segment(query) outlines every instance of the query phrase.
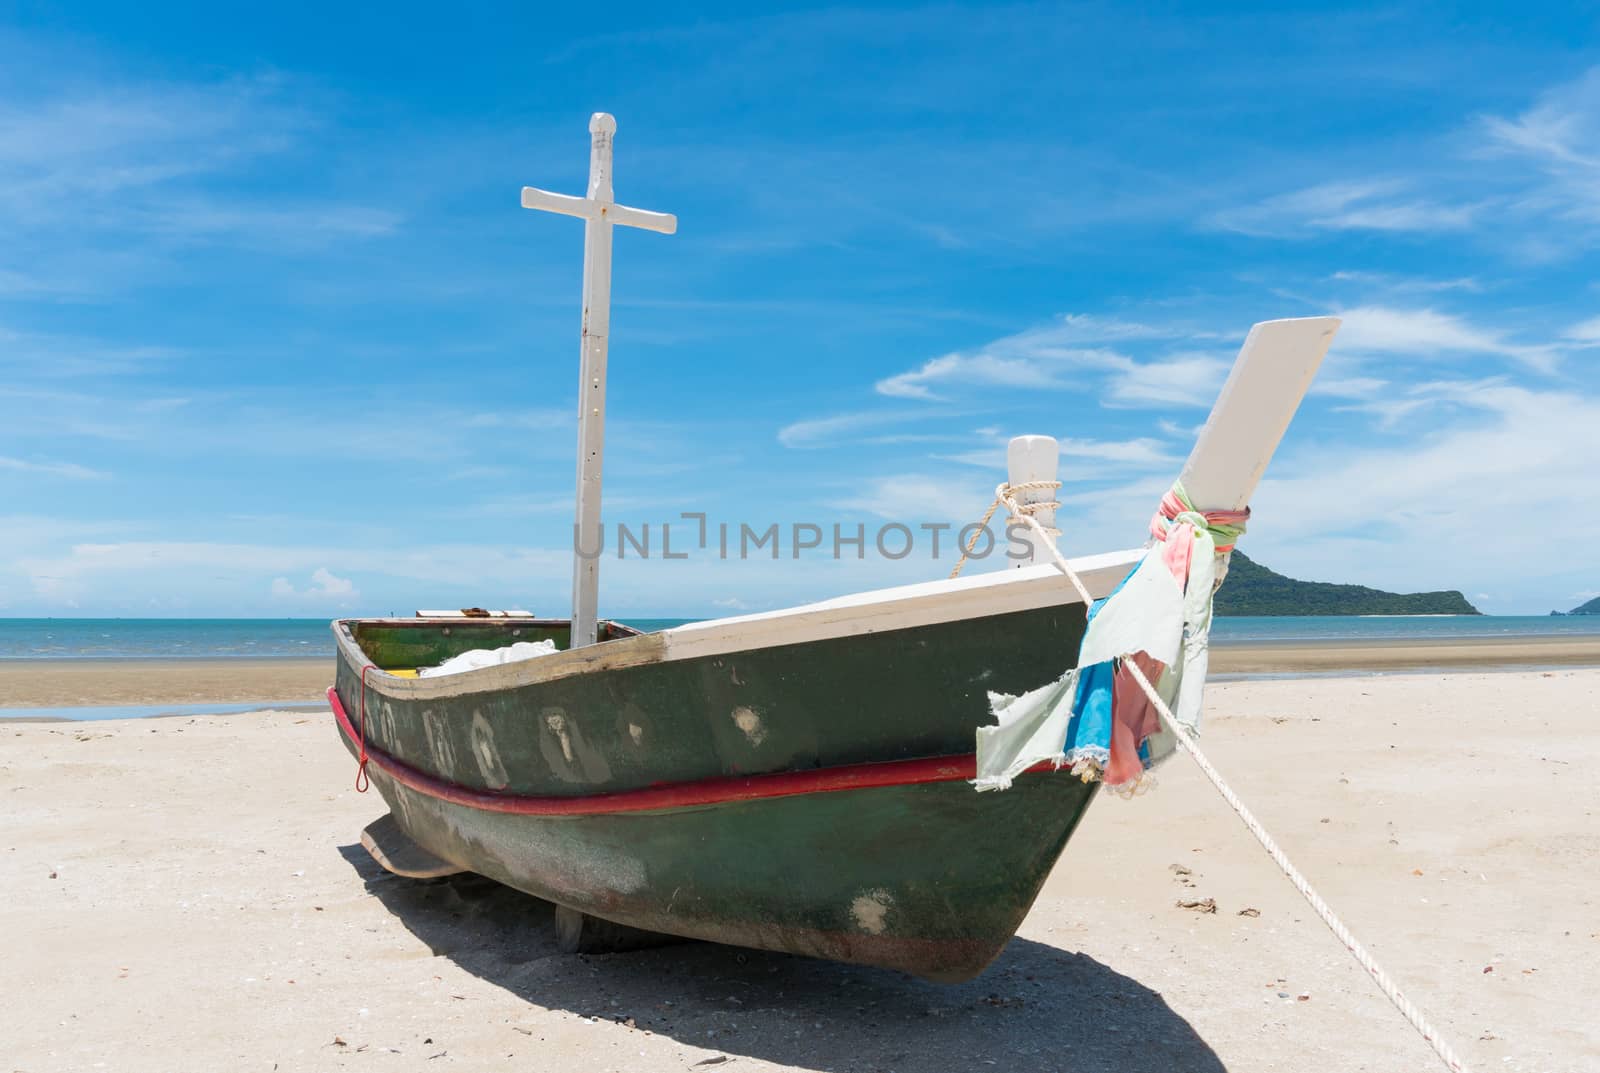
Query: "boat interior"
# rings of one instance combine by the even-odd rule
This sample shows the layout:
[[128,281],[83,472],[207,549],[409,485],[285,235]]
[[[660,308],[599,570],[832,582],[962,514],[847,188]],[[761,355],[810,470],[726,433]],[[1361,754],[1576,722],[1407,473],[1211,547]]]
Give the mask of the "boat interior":
[[[553,641],[560,651],[570,648],[570,621],[557,619],[456,617],[445,619],[386,619],[353,621],[346,624],[357,645],[377,667],[397,677],[416,677],[418,668],[432,667],[470,650],[502,648],[518,642]],[[600,642],[640,635],[640,631],[625,624],[602,620],[598,625]]]

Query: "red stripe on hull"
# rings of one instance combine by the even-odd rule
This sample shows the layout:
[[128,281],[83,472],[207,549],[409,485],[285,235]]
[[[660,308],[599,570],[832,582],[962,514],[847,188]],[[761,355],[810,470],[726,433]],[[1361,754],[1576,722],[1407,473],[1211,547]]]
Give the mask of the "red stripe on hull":
[[[444,780],[370,746],[364,747],[367,758],[397,782],[419,792],[455,804],[491,812],[551,816],[581,816],[657,810],[818,793],[965,780],[975,777],[975,754],[967,754],[838,766],[821,769],[714,778],[607,793],[572,797],[520,795],[481,790]],[[334,687],[328,690],[329,703],[344,736],[354,745],[360,745],[361,737],[346,712]],[[1053,770],[1049,762],[1036,765],[1030,772]]]

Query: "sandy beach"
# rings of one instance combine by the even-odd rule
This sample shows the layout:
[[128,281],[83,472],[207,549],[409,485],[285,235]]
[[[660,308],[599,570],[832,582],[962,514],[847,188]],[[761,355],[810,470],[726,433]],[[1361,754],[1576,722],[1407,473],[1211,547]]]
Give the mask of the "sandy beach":
[[184,704],[206,702],[321,702],[333,676],[332,656],[325,659],[78,660],[0,661],[0,716],[5,708],[32,708],[101,705]]
[[1277,674],[1438,669],[1504,669],[1518,667],[1545,668],[1600,665],[1600,636],[1522,636],[1511,639],[1487,638],[1375,641],[1340,640],[1313,643],[1271,642],[1212,645],[1211,671],[1216,674]]
[[[0,661],[0,720],[6,708],[35,708],[98,705],[140,705],[270,701],[304,703],[320,703],[331,680],[332,658],[322,659],[244,659]],[[1564,637],[1373,642],[1346,641],[1214,644],[1211,668],[1213,675],[1322,673],[1357,671],[1412,671],[1426,669],[1501,669],[1524,667],[1600,666],[1600,637]]]
[[[0,727],[0,794],[5,806],[0,924],[12,939],[0,988],[7,1070],[53,1070],[638,1069],[1269,1071],[1431,1069],[1435,1059],[1325,931],[1184,757],[1162,768],[1157,789],[1134,800],[1099,799],[1008,952],[977,982],[946,988],[883,972],[695,943],[604,958],[556,954],[546,906],[472,876],[419,884],[378,871],[356,842],[362,826],[384,810],[380,798],[352,791],[353,766],[324,715],[281,714]],[[1213,757],[1354,928],[1479,1069],[1575,1070],[1600,1064],[1600,1029],[1591,1012],[1600,984],[1600,915],[1593,881],[1600,789],[1588,774],[1600,759],[1600,670],[1232,682],[1212,687],[1206,741]],[[1177,907],[1207,897],[1218,907],[1211,915]]]

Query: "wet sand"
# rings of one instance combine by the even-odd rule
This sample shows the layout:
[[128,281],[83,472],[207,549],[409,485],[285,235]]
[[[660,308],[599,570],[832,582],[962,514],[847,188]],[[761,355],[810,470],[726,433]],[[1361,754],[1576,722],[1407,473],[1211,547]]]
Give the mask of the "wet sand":
[[[220,660],[58,661],[0,661],[0,719],[5,708],[35,708],[91,705],[269,701],[319,703],[333,677],[333,660]],[[1256,643],[1212,645],[1212,674],[1285,674],[1438,669],[1475,670],[1532,667],[1600,666],[1600,636],[1408,642]]]
[[124,660],[0,661],[0,719],[5,708],[26,708],[216,702],[320,702],[332,681],[334,665],[332,659],[217,659],[213,660]]
[[[385,809],[377,795],[353,792],[354,766],[325,715],[282,714],[0,727],[0,933],[9,936],[0,989],[6,1069],[28,1070],[536,1070],[809,1070],[816,1071],[1075,1070],[1117,1073],[1430,1070],[1434,1058],[1314,917],[1184,757],[1167,764],[1150,794],[1097,800],[1012,945],[982,978],[947,988],[883,972],[695,943],[602,958],[558,955],[547,906],[472,876],[420,883],[387,876],[358,847],[359,830]],[[1328,898],[1479,1071],[1600,1069],[1600,897],[1594,883],[1600,809],[1600,670],[1231,682],[1211,688],[1205,738],[1209,753]],[[1211,898],[1215,914],[1178,907]]]
[[1600,635],[1594,636],[1436,639],[1427,641],[1336,641],[1323,643],[1269,642],[1212,645],[1211,671],[1220,674],[1287,674],[1308,672],[1377,671],[1433,668],[1475,670],[1540,667],[1600,666]]

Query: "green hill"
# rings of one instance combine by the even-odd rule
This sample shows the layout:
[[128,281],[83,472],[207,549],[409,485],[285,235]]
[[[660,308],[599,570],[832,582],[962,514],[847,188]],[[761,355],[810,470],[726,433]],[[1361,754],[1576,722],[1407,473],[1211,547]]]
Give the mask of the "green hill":
[[1572,610],[1567,614],[1576,615],[1600,615],[1600,597],[1596,597],[1577,607]]
[[1223,616],[1473,614],[1480,614],[1458,591],[1397,594],[1357,585],[1302,581],[1279,575],[1236,550],[1232,555],[1228,577],[1215,599],[1215,614]]

